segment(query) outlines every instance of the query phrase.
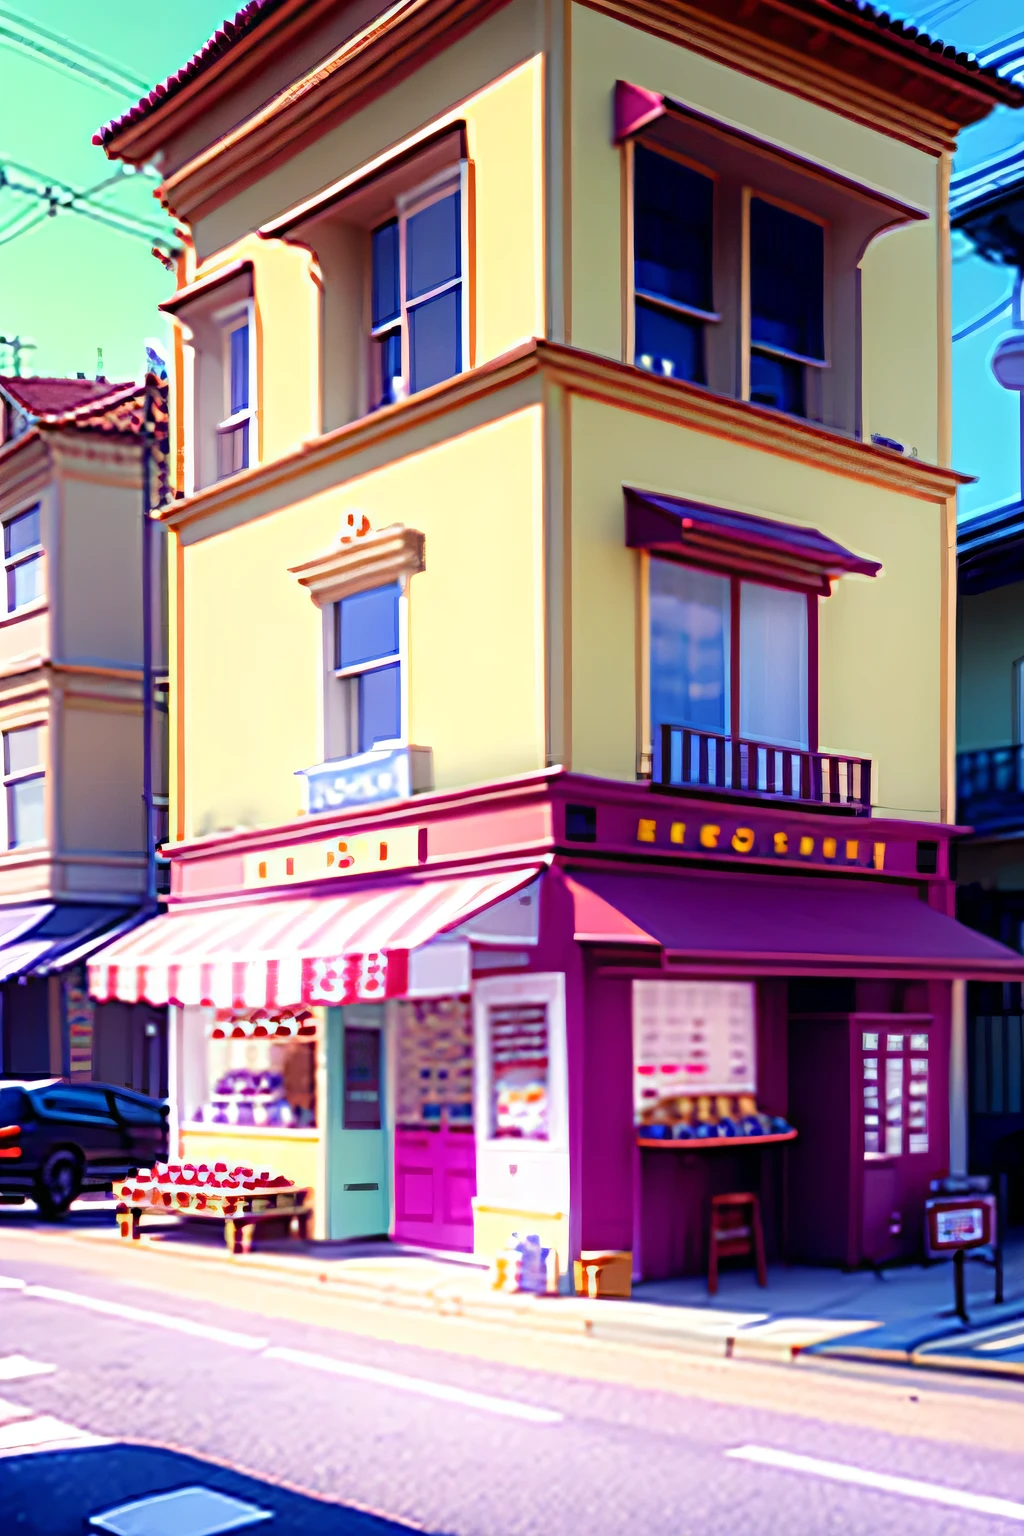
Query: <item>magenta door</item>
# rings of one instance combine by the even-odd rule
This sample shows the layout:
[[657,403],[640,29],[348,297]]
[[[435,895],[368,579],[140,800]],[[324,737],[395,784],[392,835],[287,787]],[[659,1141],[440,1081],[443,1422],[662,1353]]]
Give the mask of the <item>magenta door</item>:
[[473,1224],[472,1199],[476,1191],[476,1162],[475,1137],[471,1127],[452,1127],[444,1124],[424,1128],[395,1127],[395,1240],[402,1242],[457,1251],[473,1250]]

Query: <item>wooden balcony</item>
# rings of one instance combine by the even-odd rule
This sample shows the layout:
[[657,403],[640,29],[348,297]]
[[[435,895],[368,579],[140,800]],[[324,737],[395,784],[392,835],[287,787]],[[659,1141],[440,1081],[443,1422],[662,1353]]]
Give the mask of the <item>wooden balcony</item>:
[[661,770],[658,781],[662,787],[714,792],[746,799],[782,801],[842,811],[847,814],[870,815],[871,805],[871,760],[817,752],[725,736],[680,726],[661,726]]
[[976,833],[986,835],[1016,832],[1024,828],[1024,744],[962,752],[957,754],[957,821],[973,828]]

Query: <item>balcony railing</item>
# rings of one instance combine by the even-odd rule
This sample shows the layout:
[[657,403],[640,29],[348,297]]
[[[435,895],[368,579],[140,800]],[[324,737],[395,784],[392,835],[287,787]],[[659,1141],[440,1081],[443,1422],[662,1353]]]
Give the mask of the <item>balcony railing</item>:
[[661,768],[659,780],[662,786],[718,791],[739,796],[776,799],[844,810],[851,813],[869,815],[871,807],[871,761],[735,738],[674,725],[661,726]]
[[957,820],[981,833],[1010,832],[1024,827],[1024,744],[962,752],[957,754]]

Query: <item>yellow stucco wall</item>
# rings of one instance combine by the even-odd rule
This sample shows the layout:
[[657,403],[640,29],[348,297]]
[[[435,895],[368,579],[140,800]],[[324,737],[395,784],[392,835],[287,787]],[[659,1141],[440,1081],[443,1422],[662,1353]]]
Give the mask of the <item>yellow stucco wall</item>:
[[928,212],[927,222],[894,231],[873,243],[863,263],[863,359],[865,434],[876,430],[917,449],[920,458],[935,462],[938,454],[939,340],[937,294],[939,236],[937,226],[938,167],[933,157],[792,94],[578,4],[572,4],[572,185],[571,340],[576,346],[619,359],[623,348],[622,159],[612,140],[612,100],[616,79],[678,97],[697,109]]
[[940,572],[942,516],[939,506],[887,492],[823,470],[575,396],[571,409],[572,550],[572,766],[576,770],[630,781],[636,773],[641,635],[638,554],[625,548],[622,485],[632,485],[789,522],[813,525],[845,546],[884,564],[879,579],[844,577],[833,596],[820,602],[819,735],[821,746],[873,759],[876,771],[874,798],[879,811],[899,816],[937,818],[939,811]]
[[302,803],[296,771],[321,760],[322,615],[288,570],[333,546],[349,510],[365,512],[375,528],[401,522],[425,534],[426,569],[412,578],[409,607],[410,740],[433,751],[435,785],[446,787],[543,767],[545,748],[543,705],[543,578],[541,564],[541,411],[533,406],[216,536],[203,537],[201,526],[192,527],[183,551],[184,587],[185,837],[290,819]]

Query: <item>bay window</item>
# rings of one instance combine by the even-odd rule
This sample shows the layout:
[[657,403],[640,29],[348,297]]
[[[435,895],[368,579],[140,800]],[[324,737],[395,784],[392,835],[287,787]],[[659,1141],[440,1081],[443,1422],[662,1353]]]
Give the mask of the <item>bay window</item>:
[[41,538],[41,513],[38,505],[6,520],[3,526],[6,581],[6,613],[14,613],[43,597],[43,552]]
[[399,743],[403,740],[402,671],[402,589],[399,581],[343,597],[335,603],[335,676],[343,695],[340,719],[342,740],[330,744],[328,755],[352,755]]
[[250,463],[250,434],[252,427],[254,392],[252,374],[251,316],[247,310],[224,321],[222,331],[224,356],[223,379],[226,415],[216,428],[218,478],[223,478],[248,467]]
[[3,732],[3,767],[5,794],[6,843],[8,849],[45,842],[44,796],[45,784],[45,767],[43,751],[43,727],[37,724]]

